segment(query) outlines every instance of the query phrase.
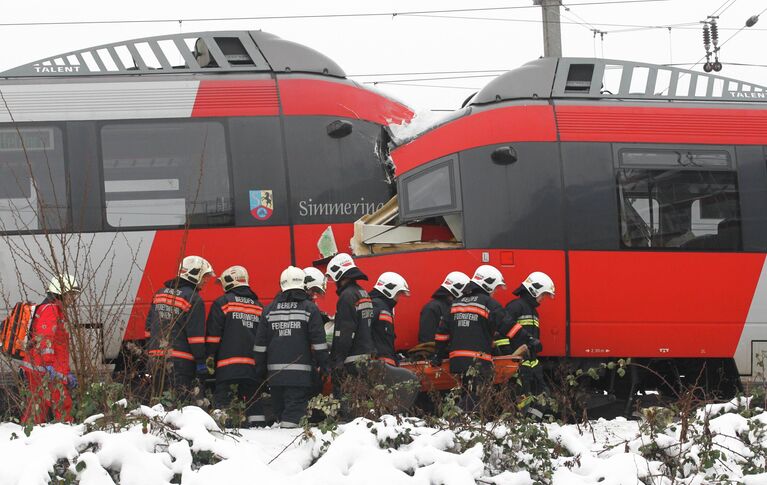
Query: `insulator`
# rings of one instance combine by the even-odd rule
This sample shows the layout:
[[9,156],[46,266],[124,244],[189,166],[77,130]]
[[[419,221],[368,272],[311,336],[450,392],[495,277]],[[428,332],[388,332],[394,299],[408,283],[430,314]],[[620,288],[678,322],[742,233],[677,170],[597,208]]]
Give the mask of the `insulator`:
[[710,51],[711,39],[710,31],[708,23],[704,23],[703,28],[703,37],[704,47],[706,51],[706,52]]
[[716,22],[716,20],[712,20],[711,23],[710,30],[711,28],[711,36],[714,47],[718,46],[719,37],[718,32],[718,26]]

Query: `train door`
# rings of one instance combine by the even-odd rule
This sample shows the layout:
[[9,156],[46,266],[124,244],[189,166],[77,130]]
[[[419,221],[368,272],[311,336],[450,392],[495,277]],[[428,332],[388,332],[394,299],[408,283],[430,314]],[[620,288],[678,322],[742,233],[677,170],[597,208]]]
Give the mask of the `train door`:
[[[541,307],[541,332],[545,355],[560,356],[566,353],[566,326],[567,288],[562,215],[562,194],[559,152],[557,143],[519,143],[487,146],[460,152],[460,181],[462,192],[464,246],[473,253],[480,249],[481,258],[476,259],[475,264],[489,263],[497,266],[503,273],[509,287],[495,296],[504,305],[513,298],[512,293],[531,271],[543,271],[550,275],[555,282],[557,297]],[[504,158],[496,155],[501,152],[514,153],[512,158]]]
[[[317,245],[322,233],[331,225],[339,252],[349,252],[349,242],[353,234],[353,223],[363,215],[375,212],[393,195],[393,189],[388,181],[386,172],[374,152],[374,142],[380,134],[381,127],[372,122],[342,118],[337,116],[285,116],[284,121],[286,151],[290,190],[289,212],[293,229],[294,263],[304,267],[321,258]],[[335,297],[332,288],[328,296],[320,304],[324,310],[334,313]]]
[[743,247],[745,251],[755,253],[755,266],[759,267],[761,262],[761,272],[752,291],[752,298],[743,329],[739,339],[735,355],[735,360],[739,373],[751,379],[758,380],[765,375],[765,359],[767,355],[767,265],[765,256],[767,252],[767,214],[764,209],[767,205],[767,154],[762,146],[739,146],[736,150],[738,162],[738,181],[740,185],[741,209],[743,224]]
[[763,255],[744,253],[744,210],[738,173],[739,161],[733,146],[684,146],[593,143],[563,143],[564,178],[566,187],[570,290],[570,347],[572,356],[586,357],[717,358],[731,358],[734,354],[762,267]]
[[233,173],[234,213],[236,230],[229,232],[233,235],[224,239],[216,264],[219,271],[236,264],[245,266],[251,275],[252,287],[264,303],[269,302],[279,290],[279,275],[291,262],[291,246],[290,221],[286,169],[280,123],[277,117],[244,117],[228,119]]

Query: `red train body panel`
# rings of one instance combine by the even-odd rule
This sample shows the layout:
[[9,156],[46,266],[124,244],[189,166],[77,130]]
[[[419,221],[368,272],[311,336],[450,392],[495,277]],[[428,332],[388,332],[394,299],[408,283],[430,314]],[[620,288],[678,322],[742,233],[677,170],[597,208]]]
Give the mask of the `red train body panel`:
[[[363,240],[368,256],[357,259],[371,286],[380,273],[393,270],[407,278],[412,294],[396,307],[397,347],[404,350],[417,344],[419,311],[448,272],[458,270],[471,274],[481,264],[493,264],[503,272],[508,288],[495,295],[503,305],[512,298],[511,292],[532,270],[548,272],[557,286],[557,298],[541,307],[543,354],[552,357],[735,358],[741,374],[753,374],[755,350],[767,340],[767,104],[767,89],[732,80],[669,68],[671,82],[662,87],[657,66],[590,59],[542,59],[494,80],[448,121],[390,149],[397,187],[388,185],[384,160],[375,159],[375,140],[384,126],[410,121],[414,113],[402,104],[349,81],[335,63],[316,52],[260,32],[200,33],[200,41],[223,47],[184,53],[185,65],[150,67],[140,62],[114,73],[68,65],[71,54],[42,61],[65,67],[71,77],[41,82],[35,78],[36,63],[7,72],[2,82],[7,105],[0,118],[10,129],[12,119],[25,130],[44,132],[68,148],[66,152],[69,226],[109,245],[114,232],[148,245],[134,253],[141,277],[127,286],[131,291],[125,339],[142,339],[147,307],[155,290],[174,275],[182,255],[195,253],[208,259],[218,271],[236,263],[250,270],[252,287],[266,303],[278,292],[278,275],[288,265],[308,266],[321,257],[316,242],[329,225],[341,251],[348,251],[357,219],[380,209],[395,192],[399,197],[395,226],[420,230],[420,240],[381,250]],[[207,184],[226,183],[201,211],[183,195],[184,175],[125,174],[125,165],[168,168],[179,164],[172,155],[128,151],[120,142],[107,159],[108,130],[161,129],[167,124],[178,130],[205,127],[204,138],[218,136],[223,168]],[[143,210],[180,200],[186,210],[179,223],[119,225],[109,214],[110,207],[138,201]],[[619,65],[624,72],[618,92],[604,91],[602,77],[608,65]],[[649,72],[644,89],[635,90],[631,77],[638,67]],[[91,191],[72,173],[91,175],[102,185]],[[336,301],[333,285],[320,305],[332,315]],[[207,303],[217,298],[220,290],[213,284],[202,292]],[[259,214],[253,204],[268,193],[268,211]],[[19,230],[19,237],[34,236],[45,227]],[[688,91],[678,88],[684,75],[692,78]],[[51,100],[45,112],[39,111],[38,97]],[[0,264],[3,276],[16,274]],[[337,120],[347,129],[332,131]],[[691,234],[667,232],[666,226]]]

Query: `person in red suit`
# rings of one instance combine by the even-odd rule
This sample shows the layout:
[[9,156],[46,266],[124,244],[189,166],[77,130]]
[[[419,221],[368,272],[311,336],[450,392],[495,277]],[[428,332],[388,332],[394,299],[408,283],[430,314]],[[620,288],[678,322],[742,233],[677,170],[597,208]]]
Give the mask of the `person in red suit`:
[[71,421],[72,398],[69,390],[77,385],[77,380],[70,370],[70,361],[68,324],[65,309],[73,305],[81,290],[74,277],[68,274],[62,274],[53,277],[48,287],[46,299],[35,308],[30,327],[28,345],[22,366],[29,388],[29,396],[23,417],[23,422],[45,423],[52,417],[58,421]]

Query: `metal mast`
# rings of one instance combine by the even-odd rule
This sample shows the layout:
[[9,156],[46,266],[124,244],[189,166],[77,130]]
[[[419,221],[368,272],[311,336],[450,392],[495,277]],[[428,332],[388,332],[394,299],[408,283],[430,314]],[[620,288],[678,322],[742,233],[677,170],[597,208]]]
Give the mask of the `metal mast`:
[[544,41],[544,57],[562,57],[561,37],[560,16],[560,10],[561,0],[533,0],[534,5],[540,5],[542,9],[543,35]]

